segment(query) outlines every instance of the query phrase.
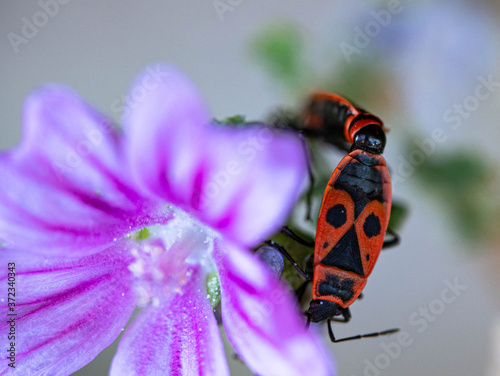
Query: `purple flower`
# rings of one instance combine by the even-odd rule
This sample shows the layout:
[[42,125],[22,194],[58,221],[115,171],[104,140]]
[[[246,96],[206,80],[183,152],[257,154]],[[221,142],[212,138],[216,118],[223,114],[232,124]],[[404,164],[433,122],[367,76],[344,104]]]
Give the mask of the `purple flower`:
[[[3,285],[7,286],[7,262],[15,263],[16,283],[15,370],[2,367],[0,374],[27,374],[68,375],[87,364],[116,339],[126,325],[137,305],[143,308],[124,334],[110,370],[110,375],[225,375],[229,373],[217,324],[211,304],[217,297],[217,287],[220,283],[223,322],[226,333],[236,352],[254,373],[261,375],[333,375],[333,363],[315,334],[304,329],[304,321],[289,291],[247,250],[272,234],[285,220],[298,195],[306,170],[306,158],[298,139],[291,134],[279,133],[257,125],[239,128],[210,124],[208,113],[196,89],[182,74],[170,67],[158,65],[147,69],[137,80],[129,93],[121,132],[72,92],[60,86],[45,86],[29,97],[24,108],[24,138],[16,149],[0,154],[0,250]],[[1,332],[6,334],[10,327],[3,319]],[[2,299],[3,313],[8,311],[7,299]],[[214,291],[207,291],[207,282],[213,282]]]

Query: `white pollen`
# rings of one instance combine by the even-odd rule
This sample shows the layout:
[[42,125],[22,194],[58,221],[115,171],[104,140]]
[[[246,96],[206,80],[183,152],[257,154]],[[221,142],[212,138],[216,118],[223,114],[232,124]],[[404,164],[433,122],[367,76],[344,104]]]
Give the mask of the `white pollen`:
[[140,277],[144,274],[144,268],[141,261],[139,260],[137,260],[137,261],[129,265],[128,268],[135,276]]

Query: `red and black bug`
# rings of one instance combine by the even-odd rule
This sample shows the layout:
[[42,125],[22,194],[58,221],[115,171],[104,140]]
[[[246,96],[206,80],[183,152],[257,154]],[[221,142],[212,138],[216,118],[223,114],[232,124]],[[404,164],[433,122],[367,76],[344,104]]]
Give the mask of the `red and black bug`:
[[[382,155],[386,142],[385,130],[382,121],[377,117],[356,107],[344,98],[331,93],[319,92],[314,95],[303,113],[301,121],[303,133],[312,137],[320,137],[325,141],[346,150],[351,144],[349,153],[343,158],[334,171],[325,189],[318,219],[314,247],[314,265],[312,273],[312,295],[313,299],[307,312],[308,321],[316,322],[327,320],[331,339],[335,342],[351,339],[394,333],[396,329],[336,340],[331,329],[331,320],[347,322],[351,316],[348,308],[360,295],[374,267],[383,245],[393,245],[397,243],[397,237],[384,243],[384,239],[388,226],[391,209],[391,184],[388,169]],[[285,233],[303,244],[308,243],[285,227]],[[281,245],[272,242],[289,260],[293,261]],[[341,315],[343,320],[334,318]],[[310,278],[307,274],[301,271],[303,275]]]

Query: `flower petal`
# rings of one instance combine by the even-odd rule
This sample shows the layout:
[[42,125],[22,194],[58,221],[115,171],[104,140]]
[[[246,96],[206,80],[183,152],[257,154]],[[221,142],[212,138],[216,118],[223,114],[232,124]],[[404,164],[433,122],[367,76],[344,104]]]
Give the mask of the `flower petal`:
[[77,257],[106,248],[114,238],[120,238],[133,230],[144,226],[152,220],[145,214],[151,210],[152,204],[144,200],[133,187],[133,183],[127,179],[128,173],[121,148],[120,139],[111,122],[82,101],[76,94],[61,86],[51,85],[38,90],[27,99],[24,109],[24,134],[22,142],[18,148],[0,155],[0,246],[6,246],[24,251],[44,252],[50,254]]
[[[127,323],[135,307],[136,296],[131,290],[131,273],[126,269],[131,260],[127,253],[120,250],[117,246],[107,250],[84,258],[74,260],[62,259],[61,260],[22,256],[14,252],[2,252],[0,259],[5,266],[2,270],[1,281],[7,287],[7,263],[15,263],[15,284],[16,294],[14,311],[8,310],[8,301],[3,299],[0,305],[2,311],[18,315],[5,317],[15,319],[15,327],[3,319],[0,325],[0,330],[4,333],[12,332],[14,328],[16,354],[15,375],[69,375],[87,364],[115,340]],[[0,371],[1,376],[7,372],[6,367]]]
[[219,272],[222,294],[222,320],[229,340],[238,354],[253,372],[262,376],[293,375],[303,375],[328,376],[335,375],[332,357],[327,351],[320,338],[312,330],[306,331],[304,319],[286,288],[277,281],[257,258],[242,249],[225,243],[222,248],[219,243],[214,254]]
[[203,375],[224,376],[229,374],[219,330],[212,310],[206,297],[206,288],[200,270],[194,270],[191,276],[191,280],[182,287],[182,292],[174,295],[171,301],[162,301],[158,307],[149,307],[142,311],[127,330],[120,344],[112,364],[110,376],[126,376],[145,375],[152,376],[175,375]]
[[201,160],[211,162],[202,169],[203,173],[208,179],[200,182],[196,189],[201,195],[198,213],[198,217],[238,244],[253,246],[274,233],[278,227],[284,224],[300,193],[306,178],[307,167],[307,156],[299,138],[291,132],[282,132],[262,126],[257,125],[241,128],[211,127],[206,139],[207,149]]
[[234,127],[209,124],[209,116],[201,98],[193,84],[183,75],[172,67],[159,65],[148,69],[139,77],[131,90],[130,97],[134,97],[133,93],[141,93],[124,122],[129,142],[131,168],[137,180],[148,192],[181,208],[240,244],[253,245],[272,233],[283,223],[298,196],[306,175],[306,159],[305,149],[296,135],[291,132],[272,130],[261,125]]

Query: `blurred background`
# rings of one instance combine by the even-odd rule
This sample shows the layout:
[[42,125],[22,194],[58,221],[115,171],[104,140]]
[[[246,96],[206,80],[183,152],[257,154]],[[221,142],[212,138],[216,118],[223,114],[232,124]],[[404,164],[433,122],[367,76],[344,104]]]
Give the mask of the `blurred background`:
[[[40,83],[57,82],[71,86],[96,107],[118,121],[129,83],[144,66],[160,61],[175,64],[194,79],[217,119],[239,114],[249,119],[265,119],[279,105],[299,112],[308,93],[315,88],[338,92],[383,119],[390,130],[385,155],[391,170],[394,200],[404,209],[400,226],[401,246],[383,252],[365,290],[363,299],[352,305],[353,320],[347,325],[335,325],[337,338],[398,327],[408,333],[406,342],[399,343],[396,335],[328,345],[338,364],[339,375],[500,375],[500,231],[499,159],[500,76],[499,63],[500,53],[500,4],[495,1],[421,1],[401,0],[345,2],[282,0],[207,0],[203,1],[61,0],[18,1],[6,0],[0,6],[0,150],[14,147],[21,138],[21,111],[24,98]],[[319,184],[330,175],[343,153],[321,149],[314,166]],[[75,376],[107,375],[117,342]],[[229,356],[232,375],[250,375],[246,367]],[[308,233],[313,227],[299,221],[295,223]],[[322,327],[326,343],[329,335]]]

